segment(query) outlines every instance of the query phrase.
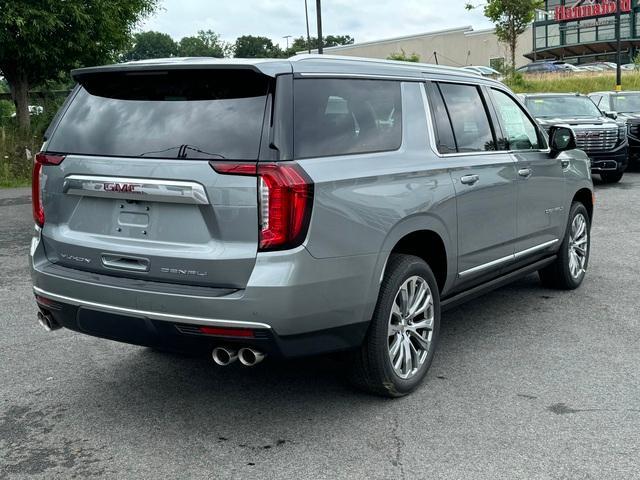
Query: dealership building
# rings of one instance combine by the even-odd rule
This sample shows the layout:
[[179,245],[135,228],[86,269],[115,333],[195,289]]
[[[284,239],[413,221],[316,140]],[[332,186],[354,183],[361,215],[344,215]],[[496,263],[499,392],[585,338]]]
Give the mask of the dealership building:
[[[516,67],[521,66],[532,61],[549,60],[561,60],[576,64],[598,61],[615,61],[616,53],[615,21],[616,17],[616,0],[545,0],[543,8],[537,11],[535,21],[519,38],[516,54]],[[417,54],[422,62],[454,66],[483,65],[498,67],[509,57],[506,45],[498,41],[493,29],[474,30],[470,25],[463,27],[335,47],[325,48],[325,53],[330,54],[377,58],[386,58],[395,53]],[[620,24],[622,63],[630,63],[640,50],[640,0],[620,0],[621,9]]]
[[[616,61],[616,38],[615,34],[616,0],[545,0],[544,10],[538,11],[534,25],[532,50],[525,55],[531,60],[558,59],[577,64],[598,61]],[[622,63],[630,63],[640,50],[640,8],[637,0],[620,0],[620,28]]]

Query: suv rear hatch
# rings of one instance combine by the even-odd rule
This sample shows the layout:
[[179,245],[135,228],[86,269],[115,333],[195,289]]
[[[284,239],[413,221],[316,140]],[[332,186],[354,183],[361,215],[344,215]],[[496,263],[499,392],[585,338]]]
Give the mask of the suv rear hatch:
[[[104,71],[75,75],[79,85],[45,145],[40,177],[44,210],[43,241],[48,260],[61,266],[109,275],[123,276],[151,281],[234,288],[245,287],[253,268],[258,248],[257,178],[253,176],[224,175],[216,172],[208,161],[231,161],[256,165],[260,155],[263,133],[267,128],[264,113],[270,109],[274,78],[250,69],[150,69],[142,70]],[[47,165],[46,156],[65,156],[60,165]]]

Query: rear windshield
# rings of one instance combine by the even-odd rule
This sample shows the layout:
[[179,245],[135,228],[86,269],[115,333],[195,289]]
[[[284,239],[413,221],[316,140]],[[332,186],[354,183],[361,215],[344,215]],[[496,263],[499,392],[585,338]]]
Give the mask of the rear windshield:
[[269,87],[269,78],[251,71],[211,70],[185,70],[179,71],[117,73],[91,75],[81,79],[81,87],[54,132],[47,147],[48,151],[70,154],[163,158],[210,159],[223,158],[254,161],[258,158],[266,100]]

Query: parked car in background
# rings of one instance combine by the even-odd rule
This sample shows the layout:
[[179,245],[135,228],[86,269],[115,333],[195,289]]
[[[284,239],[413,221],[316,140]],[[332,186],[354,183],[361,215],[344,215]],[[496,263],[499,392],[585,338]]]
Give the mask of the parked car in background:
[[629,71],[640,70],[640,65],[639,65],[635,63],[627,63],[629,64],[625,64],[621,65],[621,69]]
[[544,286],[573,290],[581,284],[588,268],[593,198],[589,161],[569,127],[551,127],[549,138],[505,85],[455,68],[304,54],[292,59],[172,59],[80,69],[71,74],[78,84],[51,127],[34,165],[33,211],[36,227],[30,251],[31,270],[40,323],[49,330],[63,326],[89,335],[163,349],[180,348],[208,353],[218,365],[255,365],[267,355],[292,358],[342,350],[349,359],[346,365],[355,384],[372,393],[395,397],[414,391],[426,375],[438,342],[441,311],[527,274],[538,272]]
[[592,62],[580,64],[580,66],[593,67],[599,68],[603,70],[616,70],[617,68],[617,64],[613,62],[609,62],[602,61],[598,62]]
[[629,160],[637,164],[640,163],[640,91],[630,91],[618,92],[604,91],[589,94],[589,96],[596,105],[608,116],[617,120],[626,122],[629,145]]
[[516,71],[520,73],[531,74],[536,73],[540,74],[549,73],[556,73],[564,70],[561,68],[554,62],[544,61],[546,62],[534,62],[523,66],[516,69]]
[[559,71],[570,72],[580,72],[581,70],[580,68],[572,64],[567,63],[563,62],[555,62],[556,66],[561,70]]
[[490,67],[484,66],[466,66],[462,69],[476,73],[482,76],[492,78],[498,80],[502,80],[503,76],[500,72]]
[[[29,105],[28,107],[28,111],[30,116],[35,116],[40,115],[44,113],[44,108],[43,106],[35,105]],[[11,116],[12,118],[16,117],[16,113],[14,111]]]
[[591,168],[593,173],[599,174],[603,182],[612,183],[620,181],[627,166],[628,160],[628,151],[627,128],[625,122],[619,122],[605,115],[588,96],[584,95],[568,93],[556,93],[552,94],[524,94],[524,103],[529,110],[543,127],[548,130],[552,127],[558,125],[567,125],[574,130],[578,147],[585,151],[591,160]]

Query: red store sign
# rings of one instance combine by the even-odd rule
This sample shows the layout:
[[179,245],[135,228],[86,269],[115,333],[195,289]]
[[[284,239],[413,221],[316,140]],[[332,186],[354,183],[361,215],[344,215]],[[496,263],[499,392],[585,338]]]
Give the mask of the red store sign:
[[[616,0],[577,0],[573,6],[559,6],[555,8],[555,17],[556,21],[569,21],[614,14],[616,13]],[[631,0],[620,0],[620,7],[621,13],[626,13],[631,11]]]

